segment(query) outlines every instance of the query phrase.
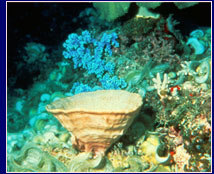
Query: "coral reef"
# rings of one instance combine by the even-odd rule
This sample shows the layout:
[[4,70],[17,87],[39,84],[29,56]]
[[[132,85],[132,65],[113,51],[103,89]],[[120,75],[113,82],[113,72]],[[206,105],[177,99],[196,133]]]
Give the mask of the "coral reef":
[[[60,24],[55,21],[48,31],[55,34],[53,38],[33,38],[29,36],[17,50],[17,56],[15,61],[17,72],[13,71],[12,76],[8,76],[7,103],[7,172],[158,172],[210,172],[212,167],[211,106],[212,89],[211,80],[212,65],[211,56],[211,26],[194,25],[187,19],[182,19],[182,15],[190,10],[210,5],[208,3],[192,2],[94,2],[92,3],[72,3],[66,4],[75,8],[70,15],[69,23],[64,20],[69,18],[53,17],[53,21],[61,20]],[[57,3],[51,7],[63,16],[62,7]],[[49,10],[44,6],[40,12],[46,17]],[[55,33],[54,27],[62,24],[60,33]],[[56,40],[56,45],[47,44],[46,40]],[[40,7],[39,3],[34,3],[36,9]],[[15,68],[8,65],[10,72]],[[191,23],[186,28],[186,22]]]

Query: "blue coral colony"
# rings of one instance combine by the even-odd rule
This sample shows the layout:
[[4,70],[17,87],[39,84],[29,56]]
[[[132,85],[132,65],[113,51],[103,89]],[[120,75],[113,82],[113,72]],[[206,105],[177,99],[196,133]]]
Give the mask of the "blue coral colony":
[[[34,40],[25,42],[22,51],[16,51],[20,58],[16,69],[20,73],[24,68],[29,72],[37,71],[36,68],[40,68],[40,74],[33,77],[28,88],[23,88],[17,85],[20,81],[19,75],[8,76],[7,134],[7,172],[210,172],[212,163],[211,152],[211,31],[210,24],[203,27],[199,25],[185,33],[179,26],[183,21],[176,17],[178,12],[193,10],[197,8],[203,9],[212,6],[210,2],[203,3],[199,2],[110,2],[85,3],[86,8],[82,8],[70,23],[78,27],[60,41],[57,49],[43,44],[41,37],[39,42]],[[74,146],[74,137],[71,132],[64,128],[56,118],[44,108],[49,104],[63,98],[76,96],[81,93],[92,92],[100,90],[123,90],[133,93],[137,93],[142,97],[143,105],[138,115],[123,136],[110,147],[105,154],[99,155],[92,152],[81,151]],[[163,15],[161,11],[163,7],[170,7],[176,9],[174,14]],[[137,6],[136,14],[128,17],[128,13]],[[65,9],[58,4],[54,7],[61,12]],[[69,3],[71,7],[79,4]]]
[[[115,66],[113,62],[107,62],[102,59],[103,55],[107,55],[112,56],[112,52],[111,47],[119,47],[119,43],[116,40],[118,37],[116,33],[114,32],[110,34],[104,33],[100,41],[95,40],[91,35],[90,31],[84,30],[80,36],[75,33],[70,34],[65,42],[64,42],[63,46],[67,50],[63,52],[63,56],[67,59],[72,58],[74,64],[74,68],[82,67],[82,68],[87,70],[89,74],[95,74],[102,86],[97,86],[91,87],[86,84],[79,83],[79,82],[75,83],[71,90],[75,94],[88,91],[95,91],[101,89],[122,89],[126,87],[126,83],[124,79],[120,79],[116,76],[113,76]],[[88,48],[91,43],[94,48]]]

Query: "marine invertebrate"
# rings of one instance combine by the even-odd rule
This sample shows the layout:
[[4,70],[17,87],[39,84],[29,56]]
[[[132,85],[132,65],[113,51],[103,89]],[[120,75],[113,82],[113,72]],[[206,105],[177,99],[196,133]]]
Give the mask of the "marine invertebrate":
[[205,35],[204,34],[203,30],[197,29],[193,31],[190,33],[191,38],[192,37],[197,38],[201,38]]
[[153,163],[156,164],[158,163],[155,158],[156,150],[157,148],[160,144],[159,137],[156,135],[149,135],[145,141],[140,145],[138,150],[138,154],[142,154],[142,157],[141,158],[145,160],[149,160],[148,161]]
[[210,68],[210,66],[209,59],[207,60],[202,61],[202,63],[198,66],[196,70],[197,74],[196,76],[195,74],[195,81],[198,83],[203,83],[207,81],[211,73]]
[[[210,164],[208,159],[203,159],[203,158],[205,154],[210,155],[211,155],[211,127],[211,111],[203,111],[201,114],[194,117],[189,121],[185,121],[187,122],[185,124],[183,120],[184,132],[183,130],[185,148],[193,157],[190,162],[190,165],[188,169],[191,171],[200,171],[204,170],[209,171],[210,169]],[[204,104],[200,107],[206,108],[204,107],[209,107]],[[204,167],[198,167],[200,163]],[[209,102],[211,101],[206,101]]]
[[128,156],[127,159],[127,163],[128,165],[127,169],[123,170],[126,172],[151,172],[155,170],[156,168],[148,163],[148,162],[142,160],[140,156],[134,155],[132,156]]
[[[9,100],[7,106],[7,131],[11,133],[13,133],[18,132],[23,130],[27,124],[30,118],[29,117],[26,113],[26,107],[25,107],[28,102],[26,102],[26,97],[25,99],[24,94],[20,94],[24,96],[20,97],[17,97],[15,98],[11,96],[7,96],[9,97]],[[11,97],[13,98],[10,98]]]
[[133,18],[124,23],[122,29],[121,28],[122,32],[121,30],[122,35],[119,36],[122,41],[122,43],[128,43],[128,39],[131,38],[134,40],[136,40],[142,37],[142,35],[146,35],[153,30],[157,21],[158,20],[150,19],[152,18],[147,19],[143,18]]
[[39,43],[31,42],[29,42],[29,44],[28,42],[24,48],[27,54],[28,55],[23,57],[25,61],[29,64],[31,64],[35,62],[35,61],[39,61],[44,62],[48,59],[46,58],[50,55],[46,52],[46,47],[43,45]]
[[[101,58],[105,55],[112,55],[111,46],[119,47],[119,43],[116,40],[118,37],[115,32],[110,34],[104,33],[99,41],[93,38],[92,37],[89,31],[86,30],[82,32],[82,35],[78,35],[75,33],[71,33],[68,37],[68,39],[64,42],[63,47],[66,49],[63,52],[63,56],[67,59],[72,58],[74,65],[74,69],[78,68],[82,68],[86,70],[88,74],[95,74],[102,86],[98,88],[93,88],[86,84],[80,84],[79,91],[83,92],[92,91],[99,89],[118,89],[125,88],[127,84],[123,79],[116,76],[112,76],[114,72],[115,68],[115,64],[111,62],[107,62]],[[81,90],[82,86],[87,90]],[[75,83],[75,87],[77,87],[77,83]]]
[[176,164],[177,168],[178,166],[178,172],[185,172],[185,167],[187,167],[189,163],[189,161],[191,157],[189,153],[188,153],[184,147],[184,145],[179,145],[181,146],[177,146],[175,151],[177,152],[173,155],[174,162],[175,160]]
[[142,50],[140,51],[139,49],[139,54],[141,52],[143,61],[144,60],[149,60],[151,59],[158,64],[168,63],[171,65],[180,61],[181,58],[180,57],[176,52],[176,43],[174,38],[173,40],[173,37],[169,39],[165,39],[165,33],[162,31],[158,31],[161,30],[157,27],[156,27],[153,32],[148,33],[144,38],[143,36],[143,41],[140,45],[139,43],[139,48]]
[[159,164],[166,164],[170,162],[171,157],[170,153],[167,153],[166,156],[160,156],[156,150],[156,156],[155,154],[156,159]]
[[64,164],[54,158],[47,153],[39,149],[35,144],[27,143],[21,150],[18,155],[13,154],[9,155],[8,159],[9,165],[9,170],[14,172],[55,172],[59,171],[61,172],[65,172],[68,170],[67,169],[64,165]]
[[163,74],[166,70],[170,68],[170,64],[168,63],[163,63],[165,64],[161,64],[154,67],[150,70],[149,75],[151,78],[155,78],[153,77],[158,73]]
[[91,170],[92,169],[96,169],[102,167],[102,166],[105,162],[103,156],[101,154],[97,154],[99,155],[95,157],[97,158],[93,158],[93,154],[90,152],[88,153],[84,152],[77,155],[77,156],[72,159],[70,167],[69,172],[86,172]]
[[105,90],[114,89],[118,89],[125,88],[127,85],[124,79],[119,78],[116,76],[110,77],[110,76],[107,72],[103,77],[99,79],[100,83],[101,83],[102,87],[95,85],[97,86],[92,87],[87,84],[84,84],[77,82],[74,83],[71,90],[70,89],[71,95],[78,94],[84,92],[90,92],[98,90],[102,90],[107,89]]
[[148,10],[149,9],[143,6],[141,6],[138,11],[137,15],[135,16],[138,18],[143,18],[147,19],[151,18],[154,19],[158,19],[160,16],[160,14],[156,13],[154,13]]
[[23,134],[17,133],[7,133],[7,152],[10,153],[20,148],[25,144],[25,140],[24,139]]
[[[98,11],[101,19],[106,20],[109,22],[113,21],[119,17],[125,15],[128,11],[130,4],[130,2],[94,2],[93,5]],[[158,18],[160,15],[152,12],[148,9],[154,9],[161,5],[161,3],[165,3],[163,2],[137,2],[136,4],[139,8],[139,16],[146,18],[152,17],[154,18]],[[174,2],[176,6],[180,9],[186,8],[194,5],[198,3],[199,2],[180,2],[178,3]]]
[[[78,68],[81,67],[87,70],[89,74],[95,74],[98,78],[102,76],[105,72],[112,74],[115,68],[113,63],[109,62],[108,63],[104,60],[102,59],[103,55],[112,55],[111,45],[115,47],[119,47],[119,43],[116,40],[118,37],[116,33],[115,32],[110,34],[104,33],[99,41],[93,38],[88,30],[84,30],[81,35],[77,35],[76,33],[71,33],[68,37],[68,39],[64,42],[63,46],[65,49],[63,52],[63,56],[67,59],[73,58],[72,59],[74,63],[74,68]],[[92,49],[89,48],[92,47]]]
[[149,18],[156,19],[160,17],[160,14],[156,13],[153,13],[155,12],[148,10],[150,9],[154,9],[162,4],[161,3],[161,2],[139,2],[135,3],[139,6],[139,9],[137,14],[136,17],[139,17],[147,19]]
[[156,150],[155,157],[158,163],[163,164],[165,164],[170,161],[170,158],[171,156],[166,146],[162,144],[161,144],[157,146]]
[[130,4],[130,2],[94,2],[93,5],[98,11],[100,15],[100,18],[104,20],[107,20],[108,22],[113,21],[117,18],[124,15],[126,12],[127,14]]
[[177,21],[172,18],[173,16],[173,14],[170,14],[166,20],[165,28],[165,32],[167,33],[171,33],[177,38],[175,39],[182,40],[182,36],[180,32],[178,31],[180,30],[175,29],[175,26],[179,24],[180,22]]
[[[188,39],[186,43],[186,45],[191,45],[191,46],[194,50],[194,54],[196,55],[200,55],[204,53],[205,53],[205,52],[209,46],[209,42],[208,40],[210,39],[206,39],[206,36],[203,30],[199,29],[197,29],[195,30],[190,33],[190,37]],[[208,37],[212,38],[209,36],[208,36]]]
[[[112,165],[114,168],[114,172],[151,172],[153,171],[158,167],[152,163],[141,158],[141,156],[137,154],[137,149],[135,153],[131,152],[131,154],[129,151],[133,151],[133,149],[136,149],[136,147],[132,145],[131,145],[128,147],[128,152],[123,149],[119,148],[120,149],[114,149],[107,154],[108,159],[111,161]],[[129,150],[130,148],[131,150]]]
[[102,85],[103,89],[122,89],[126,87],[127,85],[127,84],[124,79],[120,78],[116,77],[118,76],[109,77],[111,76],[107,73],[99,80]]
[[177,73],[178,76],[187,75],[193,76],[196,82],[199,83],[203,83],[207,81],[210,77],[211,72],[210,71],[210,59],[211,58],[207,57],[203,59],[198,61],[185,61],[182,63],[181,64],[182,69],[179,71]]
[[[170,88],[171,95],[175,97],[176,96],[178,96],[178,91],[180,91],[182,89],[177,85],[174,86]],[[178,99],[178,98],[177,97],[177,99]]]
[[199,3],[200,2],[174,2],[175,6],[176,5],[178,9],[182,9],[190,7],[195,5]]
[[189,38],[186,44],[187,45],[191,45],[192,46],[194,50],[194,54],[199,55],[204,53],[205,49],[204,45],[202,45],[204,44],[200,42],[202,41],[200,41],[196,38],[190,37],[192,38]]
[[196,73],[192,67],[194,65],[192,64],[196,62],[194,61],[183,61],[181,64],[182,70],[178,71],[177,74],[178,76],[182,74],[187,75],[195,75]]
[[51,96],[49,95],[51,94],[45,93],[40,96],[40,101],[43,102],[49,101]]
[[146,83],[145,78],[150,75],[148,74],[151,72],[153,72],[151,69],[151,68],[153,64],[151,58],[145,65],[138,70],[130,70],[130,71],[126,77],[126,81],[128,85],[126,89],[127,91],[132,92],[138,92],[143,98],[145,95],[148,87],[147,81]]
[[160,73],[157,73],[157,74],[156,78],[154,78],[152,79],[154,83],[153,87],[158,90],[157,91],[157,92],[161,99],[162,101],[167,95],[168,90],[169,92],[168,86],[168,82],[169,84],[168,79],[168,75],[166,74],[164,74],[163,83],[161,80]]
[[51,112],[61,123],[68,131],[72,132],[72,143],[80,150],[88,152],[105,153],[106,150],[124,134],[138,113],[142,105],[142,99],[140,95],[121,90],[100,90],[93,92],[87,92],[75,95],[71,97],[64,98],[57,100],[51,104],[46,106],[47,111]]

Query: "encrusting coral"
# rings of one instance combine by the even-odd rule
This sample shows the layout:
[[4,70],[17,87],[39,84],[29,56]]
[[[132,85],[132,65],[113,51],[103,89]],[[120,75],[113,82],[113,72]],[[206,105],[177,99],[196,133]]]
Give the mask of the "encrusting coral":
[[138,94],[130,93],[126,91],[122,90],[100,90],[93,92],[87,92],[75,95],[75,96],[64,98],[57,100],[51,104],[46,107],[47,111],[51,112],[61,123],[69,132],[72,132],[72,139],[73,143],[78,149],[86,152],[105,153],[106,150],[124,134],[135,118],[140,110],[142,103],[142,97]]

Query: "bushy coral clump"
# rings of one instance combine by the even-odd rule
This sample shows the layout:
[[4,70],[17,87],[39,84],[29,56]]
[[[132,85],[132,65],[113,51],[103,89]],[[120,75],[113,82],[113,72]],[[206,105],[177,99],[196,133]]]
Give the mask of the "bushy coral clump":
[[71,57],[74,63],[74,68],[82,67],[88,71],[88,74],[96,74],[98,78],[102,76],[104,72],[108,72],[108,73],[112,74],[114,70],[114,64],[109,62],[107,63],[102,59],[103,55],[112,55],[111,45],[117,47],[119,47],[119,43],[116,41],[117,37],[118,37],[116,33],[108,34],[104,33],[100,41],[95,40],[91,35],[92,34],[88,31],[86,30],[82,32],[82,35],[78,35],[75,33],[71,33],[68,37],[68,39],[64,42],[63,47],[67,50],[63,51],[63,55],[66,59]]
[[111,62],[107,62],[103,59],[103,56],[112,55],[112,49],[111,51],[112,46],[119,47],[119,43],[116,40],[118,37],[115,32],[108,34],[104,33],[99,41],[93,38],[92,38],[91,34],[88,30],[84,30],[81,35],[75,33],[71,33],[68,37],[68,39],[64,42],[63,47],[66,49],[63,52],[63,56],[67,59],[72,58],[74,65],[74,69],[78,68],[82,68],[87,70],[88,74],[95,74],[102,86],[102,87],[97,86],[91,87],[87,84],[75,83],[70,92],[76,94],[78,93],[98,90],[99,89],[118,89],[125,88],[127,84],[124,79],[118,78],[117,76],[113,76],[115,68],[115,64]]

